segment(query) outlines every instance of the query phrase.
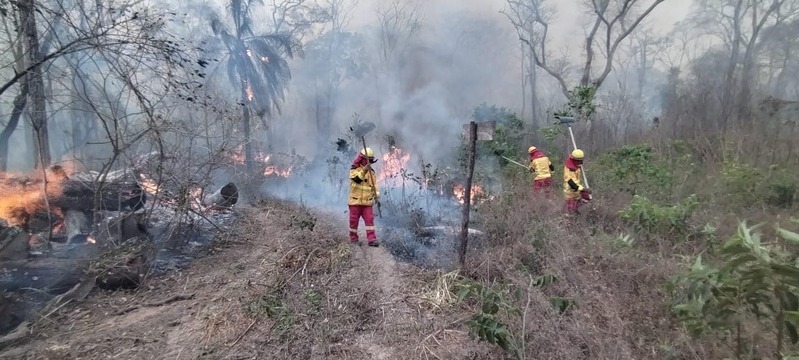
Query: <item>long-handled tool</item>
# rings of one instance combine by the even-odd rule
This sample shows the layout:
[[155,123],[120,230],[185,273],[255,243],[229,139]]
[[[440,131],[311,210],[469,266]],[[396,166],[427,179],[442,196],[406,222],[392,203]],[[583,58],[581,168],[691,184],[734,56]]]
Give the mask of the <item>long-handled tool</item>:
[[[554,118],[559,120],[558,124],[567,126],[568,130],[574,149],[578,149],[577,148],[571,125],[576,122],[575,117],[557,116]],[[584,165],[580,167],[584,183],[586,188],[590,188],[589,184],[588,184]]]
[[[372,122],[366,122],[364,123],[358,123],[349,129],[357,136],[360,137],[362,143],[364,156],[366,156],[367,150],[365,139],[365,135],[376,127]],[[377,206],[378,217],[382,218],[381,204],[379,200],[377,199],[377,195],[375,186],[371,186],[372,192],[373,197]],[[370,170],[371,168],[367,158],[367,166]],[[372,180],[376,180],[376,178]]]
[[507,157],[501,155],[499,156],[506,160],[514,164],[524,168],[527,169],[528,169],[528,166],[522,164]]

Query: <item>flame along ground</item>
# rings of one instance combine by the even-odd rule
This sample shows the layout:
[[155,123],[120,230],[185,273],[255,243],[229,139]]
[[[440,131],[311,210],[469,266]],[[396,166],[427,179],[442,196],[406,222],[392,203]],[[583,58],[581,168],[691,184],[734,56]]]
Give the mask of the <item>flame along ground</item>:
[[[30,176],[24,176],[7,173],[0,173],[0,218],[10,225],[23,225],[27,217],[45,208],[45,197],[43,177],[41,173],[37,172]],[[47,190],[48,198],[52,198],[60,195],[62,191],[62,187],[61,183],[64,178],[48,172],[47,177]],[[54,208],[53,214],[57,216],[60,215],[60,210]]]
[[403,152],[403,150],[397,147],[392,146],[389,151],[382,156],[383,163],[381,165],[378,169],[378,183],[388,187],[398,187],[402,185],[402,176],[403,170],[407,169],[407,165],[412,155]]
[[[35,182],[42,177],[26,177],[5,173],[0,175],[0,218],[10,225],[23,225],[25,214],[32,214],[44,207],[44,190],[41,182]],[[404,180],[403,176],[413,155],[396,146],[392,148],[381,156],[382,162],[378,168],[378,182],[386,188],[401,187]],[[258,152],[255,157],[257,162],[264,165],[263,175],[289,178],[292,174],[293,166],[282,168],[275,164],[269,164],[274,157],[270,154]],[[50,198],[60,196],[62,178],[53,174],[48,174],[47,192]],[[149,194],[153,196],[160,193],[159,185],[147,175],[141,174],[139,178],[140,186]],[[191,205],[199,210],[201,208],[202,188],[192,188],[188,195]],[[473,184],[472,197],[476,202],[486,198],[486,194],[483,188],[477,184]],[[464,185],[456,184],[453,189],[452,195],[459,203],[464,203]],[[244,154],[240,146],[229,156],[232,162],[238,164],[244,164]],[[58,218],[60,215],[58,209],[50,211]],[[169,202],[174,200],[164,199],[161,195],[161,201]],[[22,183],[19,181],[27,179],[28,183]]]
[[[258,152],[254,155],[255,159],[255,162],[260,163],[265,167],[263,171],[263,176],[275,176],[287,178],[292,175],[293,166],[289,166],[285,168],[282,168],[277,165],[270,163],[274,155]],[[239,146],[231,153],[230,158],[234,164],[243,165],[245,161],[245,158],[242,146]]]

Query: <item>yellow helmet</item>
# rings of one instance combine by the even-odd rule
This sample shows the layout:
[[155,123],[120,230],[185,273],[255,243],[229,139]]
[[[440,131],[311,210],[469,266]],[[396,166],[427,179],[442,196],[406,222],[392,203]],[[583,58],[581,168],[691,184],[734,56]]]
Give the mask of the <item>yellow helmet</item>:
[[582,160],[584,157],[584,153],[583,151],[579,149],[576,149],[571,152],[571,157],[578,160]]
[[363,155],[364,155],[369,158],[373,158],[374,157],[374,153],[372,149],[368,147],[365,148],[365,154],[363,149],[359,152]]
[[530,146],[528,149],[528,153],[531,153],[537,149],[538,148],[534,146]]

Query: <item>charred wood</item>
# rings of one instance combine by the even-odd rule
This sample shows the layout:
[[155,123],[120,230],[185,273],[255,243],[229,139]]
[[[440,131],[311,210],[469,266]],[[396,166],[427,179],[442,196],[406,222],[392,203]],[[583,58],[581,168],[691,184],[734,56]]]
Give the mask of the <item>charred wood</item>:
[[231,182],[222,187],[214,193],[208,196],[203,199],[203,204],[207,206],[224,207],[230,207],[236,204],[238,200],[239,194],[237,186]]
[[121,211],[126,210],[134,211],[142,208],[146,202],[146,194],[139,185],[138,183],[131,181],[117,181],[98,183],[88,183],[83,181],[71,179],[63,182],[61,195],[51,200],[51,205],[67,209],[84,211],[93,210],[97,210],[95,201],[99,195],[99,204],[103,210]]
[[130,289],[138,287],[147,274],[154,259],[156,251],[150,240],[145,237],[138,237],[126,241],[120,246],[105,252],[93,262],[88,272],[96,277],[96,285],[100,288],[107,290]]
[[85,260],[46,258],[37,258],[32,260],[19,260],[4,262],[0,268],[0,289],[9,292],[17,292],[23,289],[35,289],[54,295],[64,293],[82,281],[85,277],[85,271],[89,262]]

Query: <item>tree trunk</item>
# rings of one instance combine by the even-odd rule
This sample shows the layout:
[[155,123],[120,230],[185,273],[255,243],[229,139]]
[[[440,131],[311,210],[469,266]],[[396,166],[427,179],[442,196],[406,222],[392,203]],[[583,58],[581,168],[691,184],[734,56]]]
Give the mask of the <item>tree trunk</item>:
[[9,153],[9,144],[11,136],[18,126],[19,120],[25,107],[29,90],[27,79],[23,79],[23,80],[20,92],[14,99],[12,112],[9,120],[6,126],[0,134],[0,171],[7,172]]
[[637,103],[640,104],[643,102],[643,94],[646,83],[647,59],[647,47],[645,42],[641,42],[639,46],[641,47],[640,61],[640,65],[638,71],[638,90],[636,95]]
[[524,42],[520,42],[520,52],[521,56],[520,67],[521,87],[522,95],[522,106],[520,114],[520,118],[524,118],[526,109],[527,99],[526,91],[529,77],[525,67],[526,65],[525,61],[527,60]]
[[[738,0],[736,4],[733,16],[733,36],[730,57],[724,80],[724,85],[721,104],[730,104],[734,96],[735,82],[735,70],[739,61],[740,44],[742,36],[741,31],[741,20],[743,9],[743,0]],[[721,118],[721,129],[724,134],[727,131],[728,119],[733,107],[724,105]]]
[[[36,168],[49,166],[51,162],[49,147],[49,141],[47,129],[47,118],[44,85],[41,68],[40,66],[35,66],[29,73],[27,77],[30,88],[29,94],[31,99],[32,106],[29,112],[31,115],[31,121],[35,137],[35,141],[34,145],[37,150],[38,155],[35,159]],[[33,0],[23,0],[18,3],[22,25],[25,35],[29,60],[29,64],[38,64],[42,59],[35,16],[35,5]]]
[[528,67],[530,90],[530,100],[532,119],[533,129],[537,130],[540,124],[540,107],[537,90],[537,67],[535,64],[534,56],[531,52],[528,59],[529,61]]
[[242,90],[241,88],[242,96],[243,112],[242,125],[242,130],[244,138],[244,161],[247,173],[251,175],[254,170],[254,154],[252,146],[250,116],[251,118],[250,107],[250,101],[248,97],[247,86],[248,86],[246,81],[242,74],[238,74],[242,80]]
[[460,269],[462,273],[466,272],[466,265],[465,260],[468,247],[468,231],[471,199],[471,195],[473,176],[476,154],[477,129],[477,125],[473,120],[469,125],[470,130],[469,143],[469,150],[467,168],[467,175],[464,193],[463,217],[460,237],[459,260]]

